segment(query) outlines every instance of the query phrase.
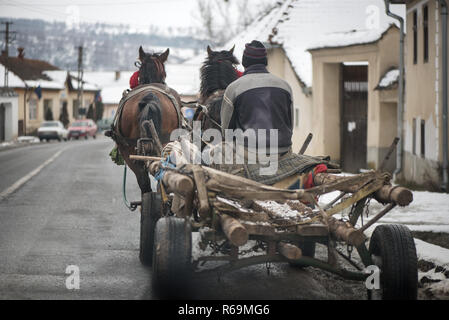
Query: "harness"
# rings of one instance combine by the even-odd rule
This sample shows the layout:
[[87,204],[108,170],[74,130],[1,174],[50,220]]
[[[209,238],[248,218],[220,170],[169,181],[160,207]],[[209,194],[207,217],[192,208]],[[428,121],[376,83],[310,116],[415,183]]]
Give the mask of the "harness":
[[[203,127],[205,118],[206,117],[207,118],[215,125],[219,128],[220,128],[221,130],[222,126],[210,116],[209,111],[208,105],[214,100],[223,96],[225,91],[226,90],[220,89],[215,91],[211,94],[211,95],[204,99],[200,99],[202,103],[197,103],[197,106],[201,108],[201,112],[196,119],[201,121],[201,127]],[[205,117],[201,117],[204,115]]]
[[139,86],[132,90],[127,89],[123,92],[123,96],[119,103],[118,108],[111,125],[111,129],[106,135],[111,137],[115,142],[129,147],[136,145],[139,138],[132,138],[124,137],[118,125],[121,119],[124,107],[127,101],[136,95],[146,91],[156,91],[164,95],[169,98],[176,111],[178,119],[178,127],[182,128],[186,127],[186,121],[181,111],[181,106],[179,101],[177,97],[173,94],[173,90],[164,84],[159,84],[156,83],[152,84],[144,84]]

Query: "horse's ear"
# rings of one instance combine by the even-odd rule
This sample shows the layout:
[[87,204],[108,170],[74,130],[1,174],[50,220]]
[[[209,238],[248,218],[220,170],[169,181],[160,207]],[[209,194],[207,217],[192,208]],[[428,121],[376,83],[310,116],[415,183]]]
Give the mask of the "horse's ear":
[[141,45],[139,48],[139,58],[142,62],[144,60],[145,54],[144,50],[143,49]]
[[212,55],[213,52],[209,45],[207,47],[207,52],[209,56]]
[[234,45],[229,51],[230,54],[233,54],[235,47],[235,43]]
[[169,53],[169,48],[167,48],[167,50],[159,56],[159,60],[163,63],[165,63],[166,59],[167,60]]

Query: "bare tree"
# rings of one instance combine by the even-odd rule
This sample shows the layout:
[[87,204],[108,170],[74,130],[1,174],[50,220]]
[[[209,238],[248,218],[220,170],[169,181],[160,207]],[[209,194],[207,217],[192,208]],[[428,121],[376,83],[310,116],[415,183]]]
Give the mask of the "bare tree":
[[256,1],[252,0],[197,0],[198,13],[194,16],[199,22],[203,29],[208,40],[217,46],[221,46],[236,35],[246,29],[249,25],[255,21],[259,15],[270,10],[277,5],[277,1],[273,0]]

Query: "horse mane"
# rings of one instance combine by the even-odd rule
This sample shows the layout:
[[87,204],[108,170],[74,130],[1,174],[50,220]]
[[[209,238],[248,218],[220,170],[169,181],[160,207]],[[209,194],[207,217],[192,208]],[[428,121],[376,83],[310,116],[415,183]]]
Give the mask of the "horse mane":
[[209,96],[217,90],[224,90],[232,82],[238,78],[236,71],[231,61],[227,60],[215,61],[211,61],[211,59],[207,58],[202,65],[200,70],[201,78],[200,93],[201,97],[205,98]]

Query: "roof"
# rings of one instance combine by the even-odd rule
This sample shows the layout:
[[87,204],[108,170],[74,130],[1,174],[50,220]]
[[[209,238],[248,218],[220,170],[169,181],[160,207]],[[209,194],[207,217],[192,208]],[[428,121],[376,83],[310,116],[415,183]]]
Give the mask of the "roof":
[[10,88],[0,87],[0,97],[17,97],[18,95],[14,90]]
[[[245,43],[255,39],[265,42],[270,46],[278,46],[282,48],[301,82],[309,88],[312,84],[312,58],[308,49],[313,48],[326,42],[335,46],[345,46],[360,43],[364,36],[369,36],[369,41],[376,41],[391,24],[397,24],[396,20],[386,15],[384,0],[340,0],[336,1],[322,0],[286,0],[278,2],[276,6],[267,13],[263,14],[244,31],[228,42],[225,46],[230,48],[236,43],[235,55],[241,58]],[[391,5],[389,10],[403,17],[405,16],[405,5]]]
[[399,81],[399,74],[400,76],[399,69],[396,67],[392,68],[390,68],[381,78],[381,79],[375,89],[378,90],[385,90],[392,89],[396,88]]
[[[25,88],[25,82],[21,79],[15,74],[13,72],[9,71],[8,74],[8,86],[12,88]],[[0,80],[0,87],[4,87],[5,86],[4,82],[4,78],[5,68],[3,64],[0,64],[0,75],[1,73]]]
[[[83,73],[83,79],[89,83],[97,84],[101,89],[101,94],[103,103],[108,104],[118,104],[122,97],[123,91],[129,88],[129,79],[135,71],[112,71],[90,72],[88,71]],[[166,80],[167,85],[174,89],[181,95],[196,95],[199,91],[200,81],[199,70],[199,66],[195,64],[187,64],[166,64],[165,66],[167,75]],[[73,85],[77,85],[77,81],[72,81]]]
[[[65,71],[59,70],[59,68],[41,60],[13,57],[6,58],[3,54],[0,58],[0,73],[4,74],[6,64],[8,67],[8,86],[12,88],[18,88],[35,87],[40,86],[44,89],[54,89],[59,90],[64,88],[65,79],[62,81],[56,80],[49,76],[48,72],[54,72],[65,73]],[[0,86],[4,86],[4,77],[1,77],[0,82]]]
[[332,33],[324,37],[318,42],[314,43],[314,47],[307,49],[310,51],[333,48],[338,48],[356,45],[370,44],[375,43],[381,39],[392,28],[399,29],[395,24],[391,24],[384,30],[380,29],[360,30],[352,30],[345,32],[338,32]]
[[51,80],[42,73],[47,70],[59,70],[59,68],[47,62],[40,60],[23,58],[15,57],[7,57],[4,55],[0,55],[0,63],[7,67],[11,71],[16,75],[23,80],[37,80],[41,79],[46,80]]

